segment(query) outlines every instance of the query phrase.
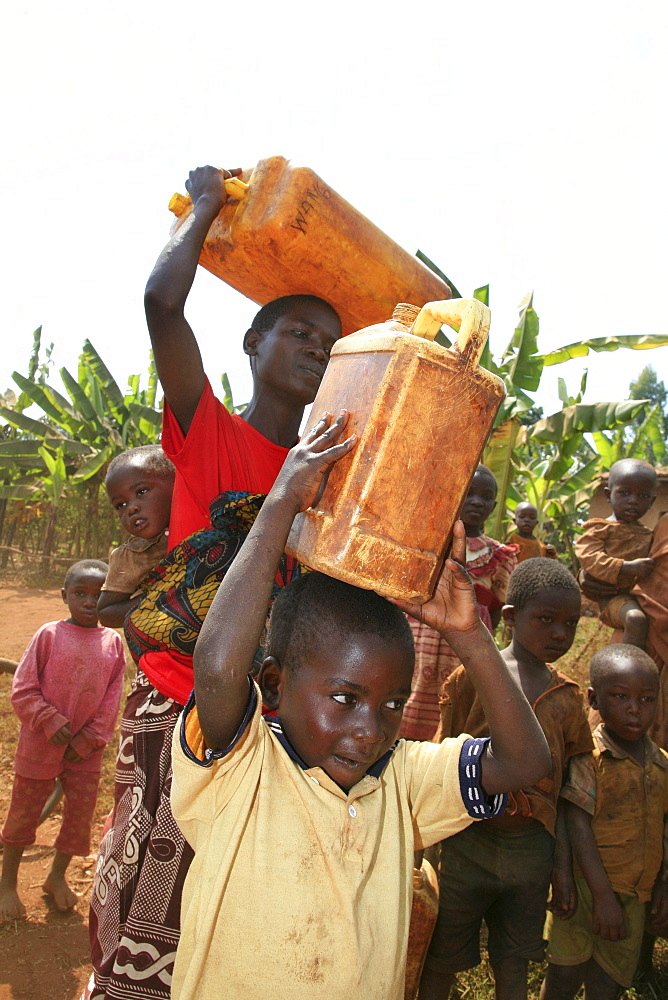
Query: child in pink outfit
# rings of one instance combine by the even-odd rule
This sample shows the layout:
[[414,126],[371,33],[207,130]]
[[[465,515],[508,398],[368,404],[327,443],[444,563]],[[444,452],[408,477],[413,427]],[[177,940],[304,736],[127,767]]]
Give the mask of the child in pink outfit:
[[9,811],[0,838],[4,846],[2,876],[0,883],[0,920],[21,919],[26,913],[17,893],[18,868],[25,847],[34,843],[40,813],[59,776],[63,786],[65,805],[53,864],[43,888],[60,911],[74,908],[77,898],[65,881],[65,872],[73,855],[87,856],[104,748],[112,737],[120,704],[126,658],[120,637],[111,629],[98,626],[97,603],[108,565],[88,559],[74,564],[66,574],[62,594],[71,614],[67,620],[44,624],[34,636],[18,666],[12,686],[12,705],[22,724],[15,757],[15,775]]

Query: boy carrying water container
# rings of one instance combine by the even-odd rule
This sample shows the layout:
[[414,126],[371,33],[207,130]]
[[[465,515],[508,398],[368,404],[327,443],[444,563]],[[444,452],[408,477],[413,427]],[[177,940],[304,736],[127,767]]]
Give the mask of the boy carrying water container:
[[[183,893],[182,928],[172,983],[173,1000],[277,1000],[351,1000],[400,1000],[403,996],[414,852],[502,809],[503,792],[540,780],[550,769],[549,753],[539,725],[480,620],[472,588],[463,568],[465,553],[463,525],[456,525],[452,558],[447,560],[433,599],[423,606],[399,605],[446,635],[477,685],[489,721],[491,741],[461,737],[438,745],[397,740],[403,707],[410,692],[414,653],[410,630],[399,609],[378,596],[313,572],[282,589],[273,607],[268,654],[256,685],[248,675],[264,624],[273,580],[294,516],[314,501],[326,470],[355,445],[355,436],[342,440],[346,419],[344,412],[334,421],[328,415],[291,451],[240,552],[223,580],[202,628],[194,656],[195,692],[174,733],[172,812],[196,852]],[[278,714],[276,719],[262,719],[261,700]]]

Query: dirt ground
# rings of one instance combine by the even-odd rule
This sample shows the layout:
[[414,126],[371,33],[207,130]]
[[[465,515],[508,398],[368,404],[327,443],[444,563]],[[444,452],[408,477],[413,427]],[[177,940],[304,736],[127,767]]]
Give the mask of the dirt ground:
[[[19,875],[19,893],[27,911],[27,920],[0,926],[0,1000],[77,1000],[90,975],[87,918],[88,902],[93,878],[95,855],[84,858],[74,858],[68,871],[69,884],[80,897],[77,909],[67,914],[58,913],[40,889],[54,857],[52,848],[60,823],[60,813],[56,812],[39,828],[36,844],[25,852]],[[36,629],[46,622],[64,617],[66,610],[58,590],[26,589],[0,583],[0,657],[18,660]],[[13,759],[18,725],[9,701],[11,675],[0,674],[0,822],[4,821],[12,789]],[[115,747],[113,743],[106,750],[104,774],[93,830],[93,844],[97,845],[105,816],[110,808]]]
[[[19,892],[27,910],[27,920],[0,926],[0,1000],[78,1000],[90,975],[87,915],[96,855],[73,860],[68,873],[70,884],[80,897],[77,909],[67,914],[57,913],[41,889],[53,856],[52,847],[60,824],[60,815],[57,811],[39,828],[37,843],[25,852],[19,879]],[[28,589],[0,581],[0,657],[18,660],[30,639],[40,625],[65,616],[66,611],[58,589]],[[11,675],[0,674],[0,822],[4,821],[12,787],[13,761],[18,725],[9,701]],[[582,618],[572,650],[559,663],[559,667],[586,685],[587,663],[594,651],[609,642],[609,630],[594,619]],[[102,778],[93,831],[93,851],[97,846],[104,819],[112,805],[115,744],[113,740],[105,752]],[[645,991],[628,993],[629,997],[654,998],[668,995],[664,990],[668,975],[668,950],[660,941],[658,959],[659,982]],[[462,983],[462,996],[487,998],[493,995],[491,981],[482,982],[480,973],[476,971],[471,983]],[[128,685],[134,670],[130,665],[127,677]]]

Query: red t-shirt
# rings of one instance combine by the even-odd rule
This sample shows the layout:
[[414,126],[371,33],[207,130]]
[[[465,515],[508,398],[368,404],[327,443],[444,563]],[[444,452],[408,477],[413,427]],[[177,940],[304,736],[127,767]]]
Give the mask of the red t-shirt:
[[170,549],[191,533],[210,526],[209,505],[212,499],[228,489],[268,494],[282,466],[289,449],[274,444],[237,415],[231,415],[215,396],[208,379],[186,436],[165,400],[162,439],[163,450],[176,467],[169,533]]
[[[186,436],[166,401],[164,406],[162,442],[163,450],[176,467],[170,522],[169,539],[170,549],[194,532],[210,526],[209,506],[212,499],[228,489],[253,493],[268,493],[282,466],[289,449],[274,444],[237,415],[231,415],[215,396],[208,379]],[[140,665],[153,685],[162,693],[182,704],[186,703],[193,685],[192,658],[173,652],[149,652],[141,657]]]

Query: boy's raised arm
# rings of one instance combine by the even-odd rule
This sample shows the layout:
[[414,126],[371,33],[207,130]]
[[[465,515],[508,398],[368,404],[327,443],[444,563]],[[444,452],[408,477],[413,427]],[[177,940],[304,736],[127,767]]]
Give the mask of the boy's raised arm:
[[510,674],[489,632],[480,619],[472,585],[464,567],[466,549],[465,528],[460,520],[454,526],[451,558],[446,560],[433,598],[423,605],[394,602],[412,616],[437,630],[460,658],[476,688],[491,736],[482,765],[482,784],[488,795],[511,791],[535,783],[551,771],[551,756],[544,734],[525,696]]
[[356,440],[355,435],[341,441],[348,415],[343,411],[334,421],[327,414],[288,455],[281,471],[242,547],[222,582],[205,619],[194,652],[195,691],[200,725],[209,749],[224,749],[232,742],[246,711],[248,700],[248,676],[266,619],[274,578],[295,515],[309,506],[315,499],[327,469],[352,448]]
[[146,316],[157,370],[166,398],[183,431],[187,433],[205,384],[205,377],[198,345],[184,314],[185,303],[193,283],[202,246],[208,230],[226,201],[224,178],[239,174],[241,170],[223,171],[207,165],[190,172],[186,186],[193,203],[192,212],[162,251],[148,280],[144,299]]

